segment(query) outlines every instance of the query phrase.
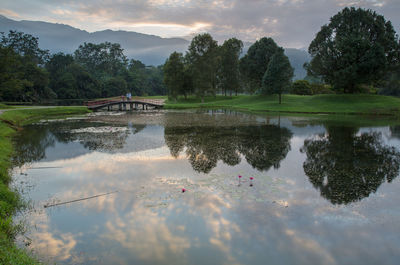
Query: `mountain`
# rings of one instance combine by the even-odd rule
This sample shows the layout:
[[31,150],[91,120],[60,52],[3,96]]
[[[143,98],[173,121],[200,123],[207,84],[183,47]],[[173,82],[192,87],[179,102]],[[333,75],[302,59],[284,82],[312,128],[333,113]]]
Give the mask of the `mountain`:
[[286,55],[289,59],[291,65],[294,69],[294,80],[303,79],[307,74],[306,70],[303,67],[304,63],[308,62],[312,59],[311,58],[308,52],[304,50],[291,48],[285,48],[285,53]]
[[91,33],[66,25],[53,23],[34,21],[18,21],[12,20],[0,15],[0,32],[6,33],[10,30],[15,30],[30,34],[39,38],[40,48],[49,50],[52,53],[62,52],[67,53],[73,53],[79,46],[85,42],[99,43],[107,41],[121,44],[125,54],[129,58],[137,59],[148,65],[158,65],[163,64],[168,56],[174,51],[185,52],[190,42],[181,38],[162,38],[158,36],[143,34],[134,32],[105,30]]
[[[67,53],[73,53],[79,46],[85,42],[99,43],[107,41],[121,44],[125,54],[129,58],[133,58],[141,61],[147,65],[158,65],[163,64],[170,54],[175,51],[185,53],[190,42],[182,38],[162,38],[158,36],[144,34],[134,32],[106,30],[91,33],[63,24],[35,21],[16,21],[0,15],[0,32],[6,33],[10,30],[15,30],[30,34],[39,38],[39,42],[40,48],[49,50],[52,53],[62,52]],[[291,64],[295,69],[295,79],[301,79],[305,77],[306,73],[302,66],[306,62],[310,60],[308,53],[303,50],[289,48],[284,50],[287,56],[288,56]],[[244,52],[247,52],[248,47],[253,43],[247,42],[244,45]]]

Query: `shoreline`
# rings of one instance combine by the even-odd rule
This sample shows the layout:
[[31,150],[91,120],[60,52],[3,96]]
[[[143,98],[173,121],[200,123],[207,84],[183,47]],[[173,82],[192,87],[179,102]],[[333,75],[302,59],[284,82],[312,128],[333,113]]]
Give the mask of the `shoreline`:
[[219,108],[253,112],[276,113],[298,114],[317,115],[321,114],[330,115],[344,115],[367,116],[385,116],[400,117],[400,98],[387,96],[363,94],[332,94],[308,96],[303,96],[287,94],[282,95],[283,100],[282,104],[278,104],[276,95],[266,96],[248,95],[206,97],[205,103],[201,103],[199,99],[191,97],[187,99],[179,98],[177,102],[167,101],[164,107],[166,109],[194,109],[199,108],[214,109]]

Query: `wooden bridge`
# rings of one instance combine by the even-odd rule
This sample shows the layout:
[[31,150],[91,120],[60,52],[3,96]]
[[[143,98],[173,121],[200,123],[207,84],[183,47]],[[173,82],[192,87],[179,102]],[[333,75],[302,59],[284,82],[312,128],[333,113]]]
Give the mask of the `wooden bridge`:
[[105,108],[109,111],[116,110],[120,111],[135,110],[148,110],[149,108],[158,109],[164,107],[164,99],[150,99],[140,98],[136,97],[129,100],[115,98],[95,101],[89,101],[84,104],[91,110],[96,111]]

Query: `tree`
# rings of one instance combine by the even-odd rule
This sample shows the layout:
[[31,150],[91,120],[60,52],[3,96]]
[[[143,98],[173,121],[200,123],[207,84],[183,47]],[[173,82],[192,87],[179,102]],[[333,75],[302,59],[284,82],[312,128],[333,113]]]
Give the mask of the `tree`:
[[29,34],[25,34],[22,32],[14,31],[10,30],[7,36],[3,33],[1,33],[1,46],[10,48],[14,50],[18,54],[22,56],[27,61],[31,61],[37,64],[44,64],[48,60],[49,54],[49,50],[43,50],[39,48],[38,38],[33,36]]
[[249,49],[247,53],[240,61],[240,68],[241,74],[243,78],[250,90],[250,92],[254,92],[262,87],[262,79],[268,67],[270,61],[272,57],[277,51],[279,47],[272,38],[268,38],[264,37],[254,43]]
[[74,52],[74,57],[77,63],[78,63],[85,67],[90,74],[94,76],[98,80],[104,81],[112,77],[114,77],[120,74],[121,70],[127,67],[128,61],[126,57],[123,53],[123,49],[121,48],[120,44],[116,43],[105,42],[100,44],[86,43],[80,45],[78,49]]
[[326,82],[345,93],[352,93],[357,92],[357,85],[362,84],[372,84],[382,78],[385,72],[398,61],[399,47],[398,38],[390,21],[386,22],[384,17],[370,10],[351,8],[346,8],[331,18],[329,24],[323,26],[309,46],[309,52],[313,58],[307,68],[309,73],[314,76],[320,76]]
[[279,48],[277,52],[273,55],[268,65],[268,67],[264,75],[262,82],[262,94],[275,94],[275,93],[279,95],[279,104],[281,104],[281,94],[287,90],[290,86],[291,81],[293,77],[294,71],[290,64],[288,57],[284,53],[283,48]]
[[184,88],[184,68],[183,57],[181,53],[173,52],[169,57],[166,62],[164,66],[164,82],[167,88],[168,92],[168,98],[176,100],[178,95],[182,93]]
[[65,99],[87,99],[99,97],[101,96],[101,86],[97,80],[82,66],[76,63],[71,55],[61,53],[57,53],[52,56],[46,64],[46,68],[50,75],[50,88],[57,94],[58,98]]
[[22,100],[23,91],[26,86],[30,86],[33,84],[24,78],[23,64],[22,63],[21,56],[15,53],[12,48],[4,47],[0,47],[0,101],[15,101]]
[[220,75],[221,85],[224,92],[230,91],[230,95],[232,95],[232,91],[236,91],[236,96],[240,85],[239,80],[239,57],[242,52],[243,46],[242,41],[235,38],[230,39],[225,41],[221,47],[221,54]]
[[106,97],[124,95],[127,91],[127,84],[125,80],[120,77],[113,77],[106,81],[103,86],[103,96]]
[[193,81],[195,89],[197,94],[202,100],[204,103],[204,96],[209,92],[215,94],[217,58],[218,46],[217,42],[212,38],[210,34],[204,33],[194,37],[188,49],[187,58],[189,62],[192,66],[193,74]]

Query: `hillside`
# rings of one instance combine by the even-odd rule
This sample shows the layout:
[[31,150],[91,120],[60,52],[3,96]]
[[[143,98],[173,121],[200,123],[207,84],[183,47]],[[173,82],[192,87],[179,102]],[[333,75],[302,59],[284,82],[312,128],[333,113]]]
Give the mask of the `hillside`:
[[16,30],[33,35],[39,38],[40,48],[49,50],[52,53],[62,52],[67,53],[73,53],[82,43],[86,42],[99,43],[107,41],[115,43],[120,43],[128,57],[138,59],[148,65],[156,65],[163,64],[170,53],[174,51],[185,52],[189,43],[187,40],[179,38],[162,38],[157,36],[125,31],[117,31],[107,30],[90,33],[67,25],[35,21],[15,21],[0,15],[0,32],[7,32],[10,30]]
[[[39,38],[40,48],[49,50],[52,53],[62,52],[67,53],[73,53],[79,46],[85,42],[100,43],[106,41],[116,43],[120,43],[128,58],[138,59],[147,65],[159,65],[164,63],[166,59],[172,52],[176,51],[184,53],[187,49],[190,42],[182,38],[162,38],[158,36],[139,33],[135,32],[106,30],[90,33],[86,31],[75,28],[68,25],[44,22],[36,21],[16,21],[0,15],[0,31],[6,33],[10,30],[15,30],[30,34]],[[300,79],[306,76],[302,65],[309,60],[309,56],[307,52],[302,50],[287,48],[286,54],[295,70],[295,79]],[[246,42],[244,46],[244,54],[252,43]]]

